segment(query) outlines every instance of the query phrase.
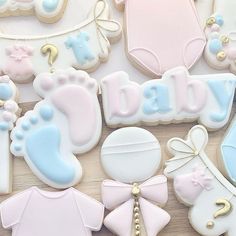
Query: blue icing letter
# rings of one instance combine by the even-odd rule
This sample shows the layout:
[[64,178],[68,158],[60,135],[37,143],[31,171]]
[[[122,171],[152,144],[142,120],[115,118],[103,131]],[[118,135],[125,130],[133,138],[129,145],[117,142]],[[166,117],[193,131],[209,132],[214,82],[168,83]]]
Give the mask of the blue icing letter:
[[11,98],[13,94],[13,91],[11,87],[8,83],[0,83],[0,99],[3,100],[7,100]]
[[58,6],[59,0],[44,0],[43,2],[43,6],[44,10],[48,12],[52,12],[56,10],[57,6]]
[[209,79],[208,84],[214,96],[218,103],[220,108],[220,112],[219,113],[215,113],[211,115],[211,120],[215,121],[216,122],[220,122],[224,121],[227,117],[234,94],[235,88],[235,81],[230,80],[210,80]]
[[90,48],[89,47],[88,40],[89,42],[89,34],[86,32],[83,31],[78,34],[80,35],[74,36],[70,36],[65,43],[65,44],[68,49],[71,48],[72,48],[74,54],[79,64],[84,65],[87,61],[91,61],[95,58]]
[[229,177],[234,181],[236,181],[236,129],[235,120],[234,123],[231,128],[224,140],[221,146],[221,155],[227,172]]
[[148,99],[144,102],[143,108],[143,112],[146,114],[153,114],[158,112],[161,113],[166,113],[171,110],[170,106],[169,95],[168,87],[162,84],[156,84],[158,85],[148,86],[145,88],[144,89],[144,97]]
[[223,47],[222,42],[218,39],[212,39],[211,41],[210,39],[209,49],[211,53],[216,54],[221,51]]

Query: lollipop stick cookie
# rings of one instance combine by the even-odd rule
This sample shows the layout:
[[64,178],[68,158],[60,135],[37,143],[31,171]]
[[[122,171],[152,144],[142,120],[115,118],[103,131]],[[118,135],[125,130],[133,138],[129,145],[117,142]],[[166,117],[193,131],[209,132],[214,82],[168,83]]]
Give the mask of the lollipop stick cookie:
[[34,82],[34,87],[38,94],[44,98],[41,102],[37,103],[34,110],[28,112],[19,120],[11,134],[12,141],[11,148],[12,153],[16,156],[22,156],[35,174],[44,182],[53,187],[58,188],[66,188],[74,185],[78,183],[82,176],[82,169],[80,164],[74,154],[84,153],[92,149],[97,143],[100,137],[102,125],[100,107],[97,97],[98,87],[96,80],[90,78],[86,72],[76,70],[72,68],[67,70],[56,71],[55,73],[44,73],[39,75]]
[[13,82],[9,78],[8,76],[2,76],[0,79],[0,141],[0,194],[7,194],[11,192],[12,186],[12,180],[11,171],[12,167],[11,165],[12,159],[11,161],[10,144],[9,132],[13,127],[14,123],[19,115],[19,110],[18,106],[16,102],[18,98],[17,89]]

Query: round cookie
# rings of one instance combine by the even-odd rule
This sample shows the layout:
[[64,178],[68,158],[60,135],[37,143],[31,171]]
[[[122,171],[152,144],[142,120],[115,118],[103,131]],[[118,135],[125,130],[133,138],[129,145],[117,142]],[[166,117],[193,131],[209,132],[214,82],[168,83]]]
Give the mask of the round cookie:
[[140,128],[134,127],[127,128],[123,128],[115,131],[108,136],[103,145],[101,151],[101,159],[103,167],[106,173],[112,178],[117,181],[125,183],[131,183],[144,181],[154,175],[158,169],[161,161],[161,151],[159,141],[148,131]]

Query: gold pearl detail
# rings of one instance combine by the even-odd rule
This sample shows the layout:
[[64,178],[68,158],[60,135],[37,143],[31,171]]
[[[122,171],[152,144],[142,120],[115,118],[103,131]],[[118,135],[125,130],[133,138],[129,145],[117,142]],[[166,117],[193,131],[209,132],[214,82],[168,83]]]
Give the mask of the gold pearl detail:
[[140,222],[140,220],[139,219],[135,219],[135,224],[139,224]]
[[217,56],[217,60],[222,61],[226,59],[226,53],[224,51],[220,51],[217,55],[216,58]]
[[221,42],[226,45],[227,44],[229,43],[229,37],[224,35],[222,36],[221,37]]
[[212,221],[208,221],[207,224],[207,228],[209,229],[213,229],[214,227],[214,222]]
[[140,236],[140,231],[136,231],[135,234],[135,236]]
[[214,17],[210,17],[207,21],[206,25],[207,23],[207,26],[211,26],[216,23],[216,19]]
[[140,193],[140,189],[137,183],[135,183],[133,184],[132,193],[134,197],[138,197]]
[[139,196],[141,192],[141,191],[138,184],[134,182],[132,190],[132,194],[134,199],[134,209],[133,207],[134,215],[134,224],[135,236],[139,236],[141,235],[140,230],[141,229],[140,222],[140,213],[139,200]]

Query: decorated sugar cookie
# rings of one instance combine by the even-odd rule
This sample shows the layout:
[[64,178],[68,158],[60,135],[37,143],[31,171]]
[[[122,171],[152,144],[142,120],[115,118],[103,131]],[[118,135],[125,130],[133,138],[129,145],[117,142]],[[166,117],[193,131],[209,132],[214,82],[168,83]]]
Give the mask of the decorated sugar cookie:
[[104,206],[99,202],[80,192],[75,189],[71,188],[61,192],[50,192],[41,190],[36,187],[33,187],[23,192],[19,193],[3,202],[0,204],[1,220],[4,228],[12,230],[12,235],[21,236],[30,236],[34,235],[53,236],[51,235],[64,236],[67,234],[71,236],[78,236],[78,232],[82,236],[91,236],[93,231],[98,231],[101,229],[104,215]]
[[166,177],[161,175],[153,177],[159,167],[161,159],[161,154],[160,145],[157,139],[149,132],[140,128],[130,127],[117,130],[108,136],[103,145],[101,151],[101,157],[102,165],[105,171],[113,180],[105,180],[102,184],[102,199],[106,208],[111,211],[106,217],[104,221],[105,226],[116,235],[122,236],[143,235],[152,236],[156,235],[167,225],[170,220],[169,214],[159,207],[166,204],[168,197],[167,181]]
[[140,85],[130,80],[128,74],[122,71],[109,75],[102,80],[101,84],[105,119],[107,124],[112,127],[132,125],[139,124],[152,125],[182,122],[189,122],[197,120],[211,130],[219,129],[228,123],[235,91],[236,81],[236,77],[232,74],[222,74],[202,75],[190,76],[186,68],[182,67],[177,67],[167,72],[163,75],[162,80],[151,80]]
[[0,17],[12,16],[21,15],[30,15],[35,14],[40,21],[47,23],[54,23],[59,20],[62,16],[66,7],[67,3],[67,0],[1,0],[0,3]]
[[145,0],[114,0],[119,9],[125,9],[126,38],[127,54],[132,63],[152,77],[158,77],[168,70],[177,66],[184,66],[188,68],[192,67],[200,57],[204,49],[205,43],[205,37],[195,8],[194,1],[190,0],[178,0],[174,1],[170,0],[149,0],[148,2]]
[[220,1],[222,0],[214,0],[214,15],[210,16],[206,23],[206,34],[208,39],[207,44],[205,51],[205,57],[209,65],[217,69],[229,69],[232,73],[236,73],[236,22],[235,24],[236,17],[234,11],[236,4],[235,0]]
[[[121,37],[122,29],[121,25],[117,22],[110,18],[110,9],[106,0],[96,0],[87,18],[82,22],[71,29],[51,35],[31,36],[27,35],[23,36],[19,35],[8,35],[0,34],[0,42],[1,46],[0,51],[0,56],[2,59],[0,63],[0,69],[3,74],[10,74],[12,79],[18,83],[23,83],[28,82],[33,79],[35,75],[47,71],[53,71],[57,69],[66,69],[72,66],[77,69],[81,69],[90,72],[96,69],[101,62],[105,62],[108,58],[110,50],[110,42],[113,42]],[[83,1],[83,4],[88,4],[87,1]]]
[[92,149],[97,143],[100,137],[102,125],[100,107],[97,96],[98,88],[97,82],[93,79],[85,72],[76,70],[72,68],[67,70],[60,70],[53,73],[45,73],[38,75],[34,82],[34,87],[37,93],[44,99],[36,105],[32,111],[28,111],[23,117],[19,119],[11,134],[12,143],[11,148],[12,153],[16,156],[23,157],[31,169],[42,181],[51,186],[57,188],[66,188],[74,185],[78,183],[82,176],[82,169],[80,164],[74,154],[78,154],[86,152]]
[[20,113],[20,110],[17,104],[18,96],[18,92],[16,87],[14,83],[10,80],[9,76],[1,76],[0,79],[0,194],[9,194],[12,190],[12,164],[10,150],[9,131],[12,129],[17,118]]
[[178,199],[184,204],[190,207],[189,214],[189,220],[194,229],[201,235],[219,236],[223,234],[228,236],[232,236],[236,235],[236,229],[235,222],[236,212],[235,208],[236,202],[236,189],[219,171],[208,158],[205,152],[205,149],[208,142],[208,135],[206,129],[202,126],[195,126],[190,131],[186,140],[178,138],[174,138],[169,141],[167,146],[173,158],[166,162],[165,174],[170,178],[173,178],[174,189]]

